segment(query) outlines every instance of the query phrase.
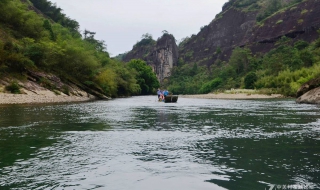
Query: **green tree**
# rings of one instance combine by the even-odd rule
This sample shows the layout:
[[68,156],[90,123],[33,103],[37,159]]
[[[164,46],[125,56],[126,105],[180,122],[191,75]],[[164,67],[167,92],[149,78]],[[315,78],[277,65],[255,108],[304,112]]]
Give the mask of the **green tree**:
[[43,24],[43,27],[47,30],[49,31],[50,35],[50,39],[54,41],[56,40],[54,33],[51,26],[50,22],[46,19]]
[[230,65],[234,68],[235,68],[237,74],[239,75],[249,71],[250,69],[250,62],[252,58],[252,54],[250,50],[247,48],[238,48],[238,47],[233,50],[233,51],[229,61],[229,65]]
[[305,41],[301,40],[300,40],[296,42],[295,41],[294,47],[299,50],[302,50],[308,47],[309,45],[309,43]]
[[135,69],[137,72],[136,79],[141,89],[141,93],[142,95],[146,95],[154,93],[155,91],[160,85],[154,72],[153,72],[151,67],[147,65],[145,61],[133,59],[128,63],[128,67],[131,68]]
[[254,89],[254,84],[257,80],[258,79],[255,73],[253,72],[249,72],[246,76],[244,80],[245,88],[248,89]]
[[215,78],[215,79],[204,84],[202,86],[199,91],[199,93],[204,94],[208,93],[219,87],[219,86],[222,82],[222,79],[220,78]]

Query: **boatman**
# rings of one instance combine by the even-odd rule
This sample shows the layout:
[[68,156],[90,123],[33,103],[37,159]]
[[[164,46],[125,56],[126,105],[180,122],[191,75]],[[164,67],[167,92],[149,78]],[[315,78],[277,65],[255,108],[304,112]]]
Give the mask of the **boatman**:
[[164,97],[165,97],[170,93],[166,90],[165,89],[163,95],[164,93]]
[[158,99],[160,99],[161,93],[161,91],[159,87],[157,91]]

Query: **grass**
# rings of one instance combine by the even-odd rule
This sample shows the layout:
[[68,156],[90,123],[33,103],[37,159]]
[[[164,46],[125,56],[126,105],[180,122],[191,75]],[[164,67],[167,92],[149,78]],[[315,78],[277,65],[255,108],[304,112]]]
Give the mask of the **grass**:
[[268,95],[277,94],[275,93],[277,92],[272,89],[258,89],[260,90],[254,89],[229,89],[231,90],[226,90],[222,93],[231,94],[248,94],[246,95],[259,94]]
[[284,20],[279,20],[275,23],[277,24],[281,24],[283,21]]
[[309,11],[305,9],[301,11],[301,15],[302,15],[308,12]]

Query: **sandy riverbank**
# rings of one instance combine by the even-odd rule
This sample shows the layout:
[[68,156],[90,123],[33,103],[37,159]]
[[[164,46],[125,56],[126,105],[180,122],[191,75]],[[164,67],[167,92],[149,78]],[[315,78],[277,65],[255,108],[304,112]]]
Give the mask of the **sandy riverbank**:
[[237,93],[232,94],[224,93],[220,93],[214,94],[216,93],[209,93],[211,94],[206,94],[188,95],[179,95],[179,97],[186,98],[190,98],[209,99],[236,99],[240,100],[253,99],[267,99],[280,98],[284,98],[282,95],[278,94],[267,95],[261,94],[255,94]]
[[0,93],[0,104],[27,104],[48,103],[57,103],[78,102],[82,102],[94,100],[97,98],[93,96],[86,94],[82,94],[78,96],[74,96],[74,95],[69,96],[64,94],[57,95],[53,92],[48,90],[43,90],[45,91],[37,91],[36,93],[32,92],[27,92],[24,94],[18,94]]

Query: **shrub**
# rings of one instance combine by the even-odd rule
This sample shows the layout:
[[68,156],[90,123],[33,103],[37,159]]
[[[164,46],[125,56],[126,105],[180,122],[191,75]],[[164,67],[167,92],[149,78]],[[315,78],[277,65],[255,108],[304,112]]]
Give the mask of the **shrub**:
[[309,43],[305,41],[301,40],[300,40],[296,42],[295,41],[294,47],[299,50],[300,50],[304,49],[309,46]]
[[309,11],[305,9],[301,11],[301,15],[307,13]]
[[56,88],[56,86],[50,82],[47,78],[41,78],[40,81],[39,80],[41,86],[50,90],[55,90]]
[[20,94],[21,93],[19,84],[15,81],[12,82],[7,86],[4,88],[8,91],[9,91],[14,94]]
[[70,91],[68,86],[64,85],[62,87],[62,92],[67,95],[70,96]]
[[279,20],[275,23],[277,24],[281,24],[283,21],[284,20]]
[[206,94],[204,93],[208,93],[210,92],[216,88],[222,83],[222,79],[220,78],[216,78],[202,85],[202,86],[199,91],[201,93]]
[[246,76],[244,80],[246,90],[247,89],[254,89],[254,84],[257,80],[258,79],[255,73],[253,72],[249,72]]

